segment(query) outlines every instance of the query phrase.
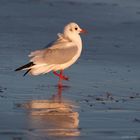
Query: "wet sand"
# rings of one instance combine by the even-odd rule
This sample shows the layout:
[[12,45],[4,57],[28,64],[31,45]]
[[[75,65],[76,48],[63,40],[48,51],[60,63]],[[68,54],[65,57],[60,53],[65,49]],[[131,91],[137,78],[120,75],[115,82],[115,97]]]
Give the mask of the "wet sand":
[[[39,140],[54,139],[82,140],[101,139],[105,140],[128,139],[136,140],[140,139],[140,89],[139,85],[140,81],[140,67],[139,63],[140,57],[140,0],[76,0],[61,1],[53,0],[12,0],[0,0],[0,7],[0,82],[0,139],[7,140]],[[51,73],[46,75],[34,77],[30,76],[22,77],[23,72],[15,73],[14,69],[23,64],[28,62],[27,55],[32,51],[43,47],[55,38],[57,33],[62,31],[63,26],[72,20],[76,22],[88,31],[88,34],[82,35],[83,43],[83,50],[82,55],[77,63],[64,72],[70,77],[70,81],[63,83],[67,86],[61,89],[56,88],[57,78]]]

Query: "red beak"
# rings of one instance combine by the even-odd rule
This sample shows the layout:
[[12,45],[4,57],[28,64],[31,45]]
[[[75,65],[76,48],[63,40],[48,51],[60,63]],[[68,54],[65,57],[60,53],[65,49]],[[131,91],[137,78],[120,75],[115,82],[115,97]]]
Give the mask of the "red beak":
[[81,29],[80,33],[86,33],[88,32],[84,29]]

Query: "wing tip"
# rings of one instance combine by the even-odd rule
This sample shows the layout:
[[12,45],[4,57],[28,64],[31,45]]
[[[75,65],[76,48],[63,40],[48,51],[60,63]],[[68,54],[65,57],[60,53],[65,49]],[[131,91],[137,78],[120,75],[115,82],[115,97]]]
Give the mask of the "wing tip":
[[20,71],[22,69],[18,68],[13,71]]
[[27,75],[30,71],[32,69],[28,69],[23,75],[23,77]]
[[32,67],[30,66],[36,65],[32,62],[29,63],[20,67],[16,69],[15,70],[15,71],[19,71],[24,69],[27,68]]

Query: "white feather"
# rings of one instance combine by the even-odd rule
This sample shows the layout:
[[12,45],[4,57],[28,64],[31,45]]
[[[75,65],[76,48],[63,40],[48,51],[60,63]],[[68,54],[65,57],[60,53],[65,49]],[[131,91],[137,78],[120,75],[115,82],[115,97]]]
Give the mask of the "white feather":
[[44,66],[36,67],[32,68],[30,72],[31,75],[36,75],[43,74],[47,73],[51,71],[53,67],[52,65],[46,66],[48,65],[42,65]]
[[[58,58],[57,57],[55,58],[54,56],[52,63],[50,63],[48,64],[44,54],[45,54],[44,48],[43,50],[39,50],[31,52],[29,56],[30,57],[31,57],[30,61],[34,63],[35,65],[32,66],[25,69],[23,70],[31,69],[29,73],[33,75],[36,75],[43,74],[47,73],[51,71],[55,71],[65,69],[72,65],[79,57],[81,53],[82,49],[82,42],[79,34],[81,30],[81,28],[75,23],[69,23],[69,24],[65,26],[63,34],[58,34],[58,39],[48,48],[55,49],[57,48],[61,50],[61,48],[66,49],[70,53],[68,49],[66,48],[73,47],[73,43],[76,47],[77,45],[78,50],[76,53],[69,61],[59,64],[54,63],[54,62],[56,58],[56,62]],[[68,55],[64,54],[67,56],[64,58],[68,58]],[[63,52],[65,51],[61,51],[63,56]],[[65,46],[64,44],[65,42]],[[62,60],[64,60],[63,58]]]

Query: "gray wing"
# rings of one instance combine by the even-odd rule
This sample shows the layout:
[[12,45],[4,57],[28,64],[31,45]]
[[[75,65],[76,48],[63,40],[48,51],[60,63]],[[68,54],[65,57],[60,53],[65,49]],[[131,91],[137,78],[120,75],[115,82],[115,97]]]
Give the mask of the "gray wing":
[[68,48],[54,49],[50,49],[46,50],[44,57],[45,61],[50,64],[63,64],[71,60],[76,54],[78,50],[79,49],[75,46],[73,46]]
[[74,46],[71,46],[64,48],[65,47],[61,48],[63,47],[57,48],[59,47],[53,48],[54,47],[42,50],[37,50],[39,51],[32,52],[30,56],[32,57],[31,62],[35,63],[36,64],[40,64],[44,63],[49,64],[63,64],[69,61],[77,54],[78,48],[76,45],[72,45]]

